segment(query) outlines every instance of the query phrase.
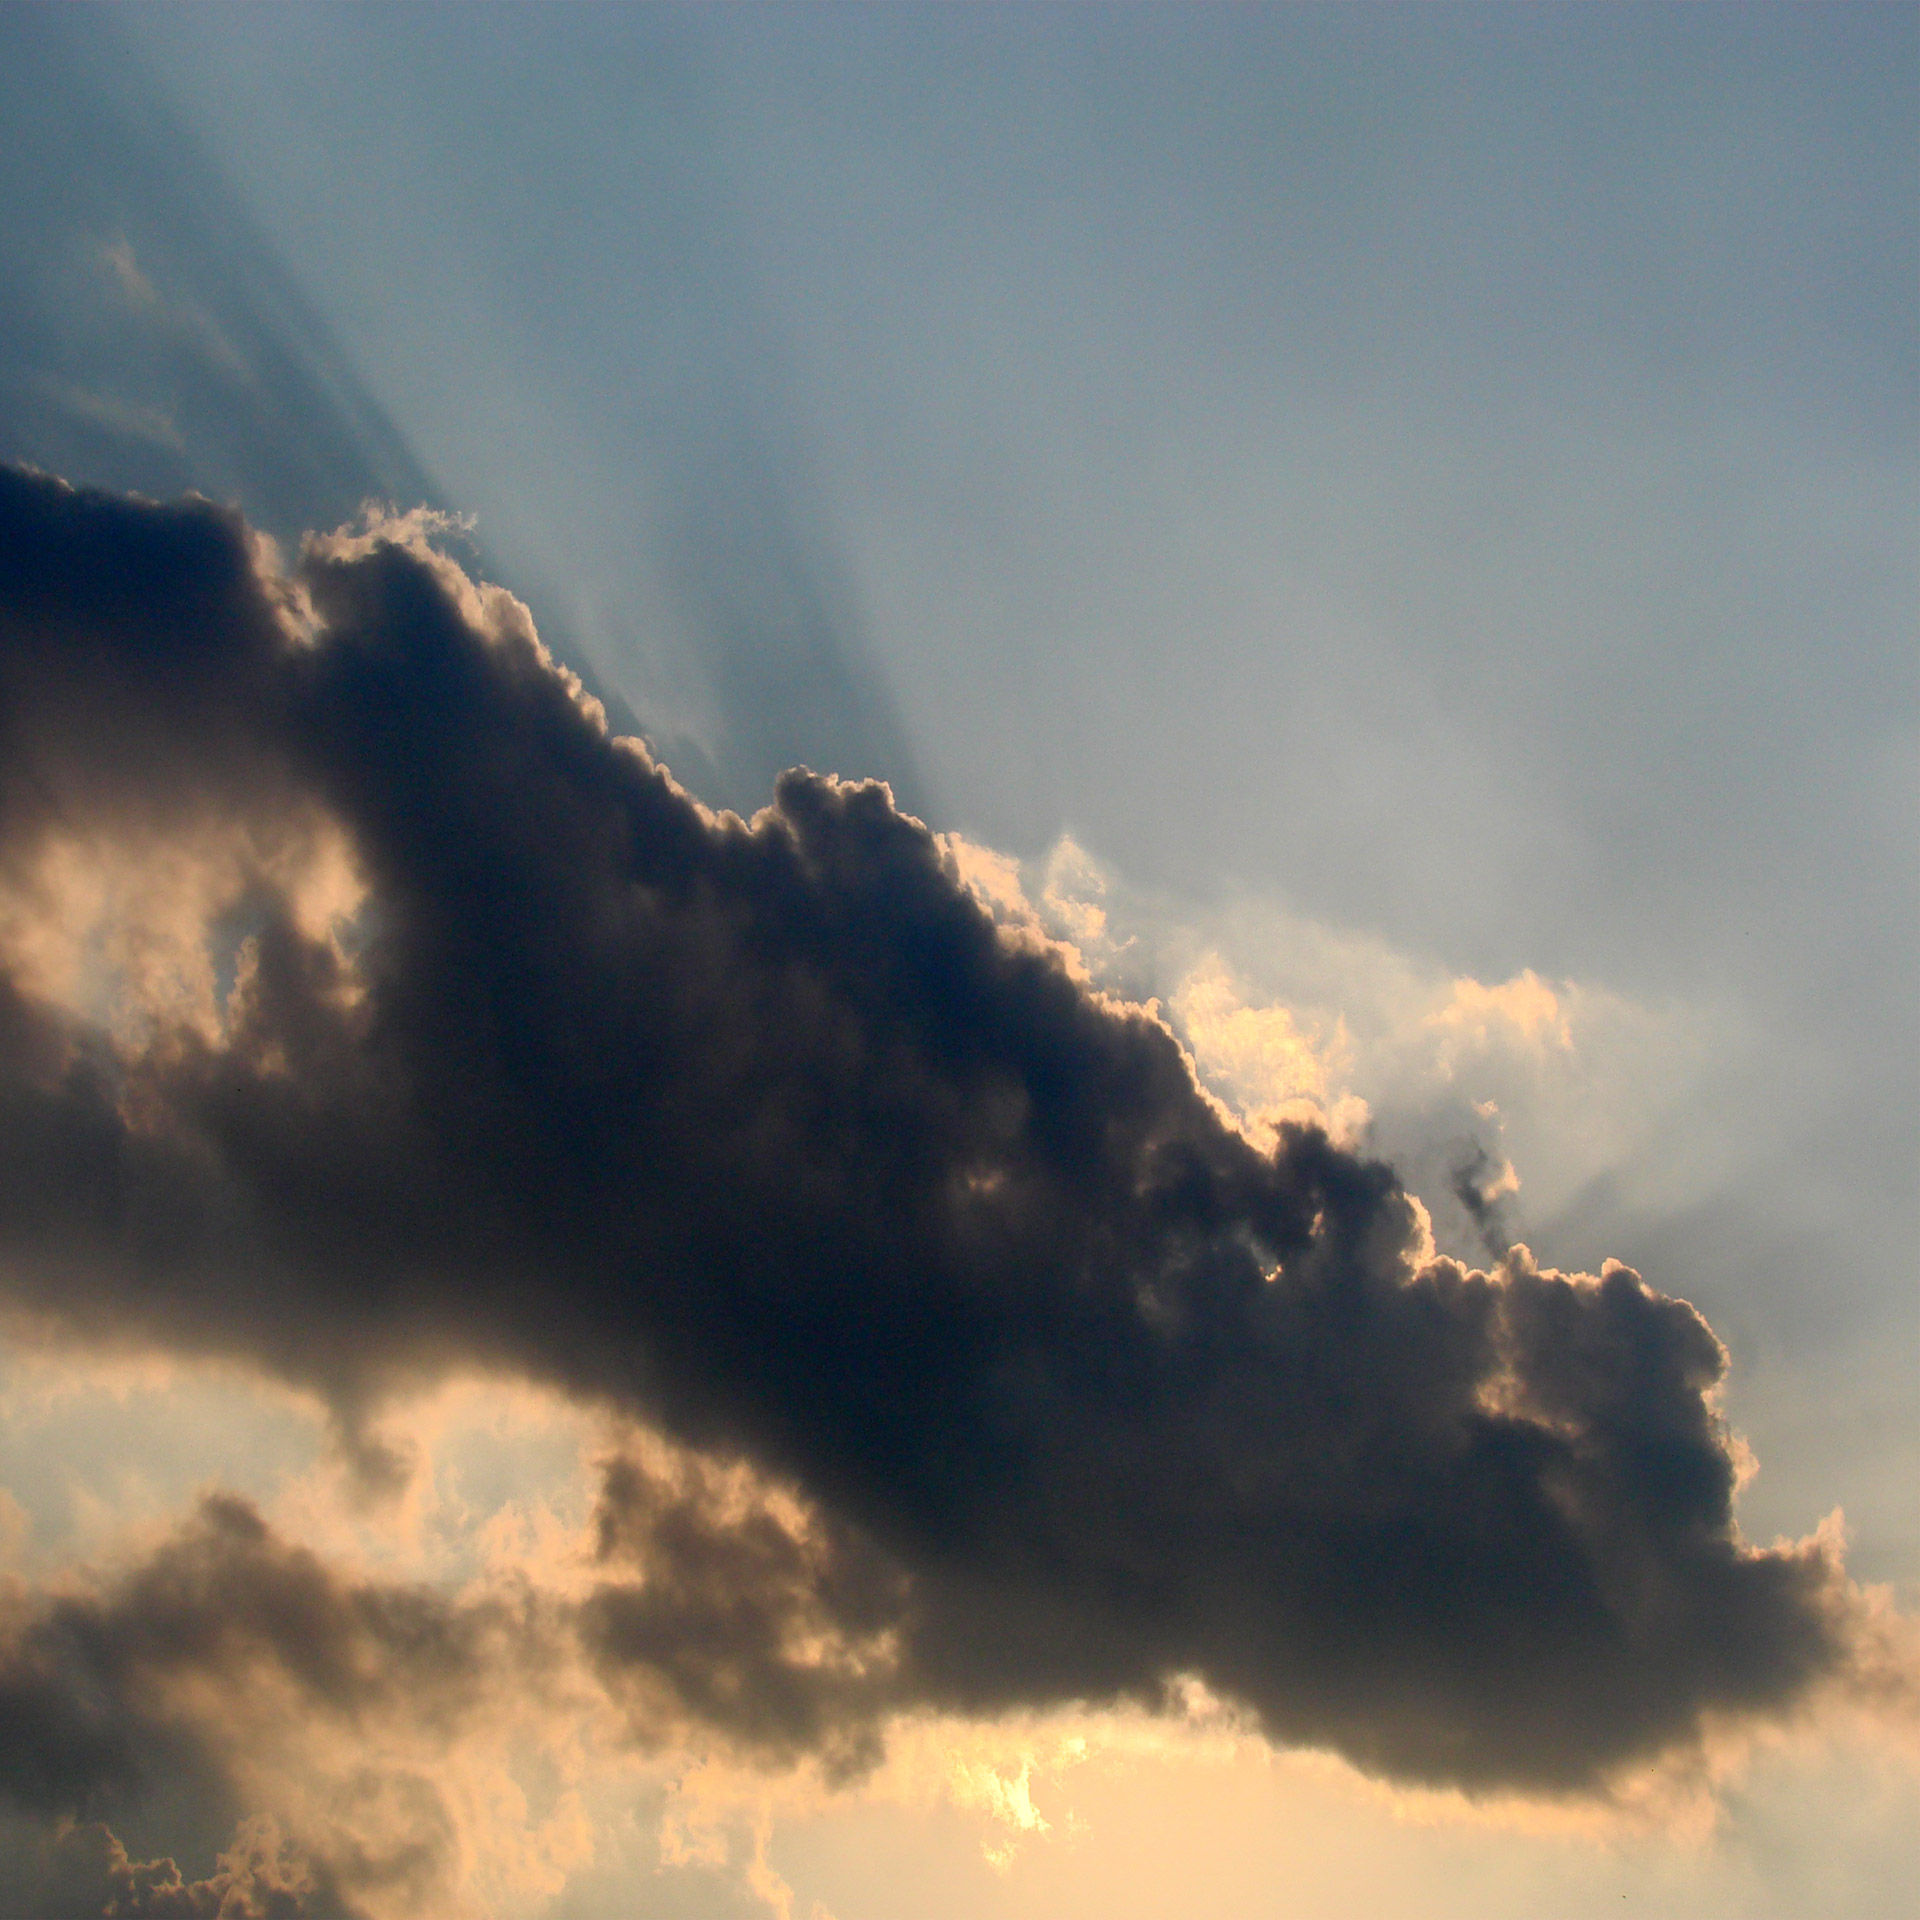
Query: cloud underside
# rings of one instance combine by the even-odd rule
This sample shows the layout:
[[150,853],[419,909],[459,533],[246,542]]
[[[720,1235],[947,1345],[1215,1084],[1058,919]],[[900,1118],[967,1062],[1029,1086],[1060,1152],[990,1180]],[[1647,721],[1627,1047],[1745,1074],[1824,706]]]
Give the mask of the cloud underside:
[[[264,1661],[319,1697],[364,1680],[434,1701],[560,1641],[632,1712],[705,1723],[751,1746],[858,1770],[895,1714],[1162,1699],[1196,1675],[1280,1741],[1327,1745],[1374,1772],[1475,1788],[1584,1789],[1724,1715],[1776,1712],[1849,1658],[1841,1570],[1825,1548],[1749,1548],[1733,1522],[1736,1456],[1713,1402],[1725,1355],[1698,1314],[1617,1266],[1598,1279],[1539,1271],[1520,1249],[1484,1273],[1426,1256],[1421,1216],[1388,1169],[1291,1123],[1268,1151],[1231,1127],[1155,1016],[1101,998],[1034,943],[1004,939],[934,837],[879,788],[794,772],[750,823],[698,806],[550,662],[517,601],[469,581],[406,526],[311,542],[287,573],[222,509],[106,497],[15,471],[0,478],[0,1264],[14,1302],[83,1329],[242,1357],[326,1394],[348,1424],[406,1382],[473,1365],[550,1383],[792,1493],[792,1509],[735,1505],[625,1457],[606,1463],[592,1592],[537,1620],[344,1586],[233,1507],[218,1507],[114,1591],[29,1606],[8,1629],[0,1788],[46,1815],[83,1813],[153,1768],[127,1741],[184,1737],[159,1701],[180,1677]],[[362,1651],[331,1679],[247,1610],[248,1570],[275,1569]],[[197,1593],[206,1618],[169,1640],[150,1622]],[[225,1555],[231,1577],[195,1586],[185,1570]],[[125,1701],[104,1732],[74,1702]]]

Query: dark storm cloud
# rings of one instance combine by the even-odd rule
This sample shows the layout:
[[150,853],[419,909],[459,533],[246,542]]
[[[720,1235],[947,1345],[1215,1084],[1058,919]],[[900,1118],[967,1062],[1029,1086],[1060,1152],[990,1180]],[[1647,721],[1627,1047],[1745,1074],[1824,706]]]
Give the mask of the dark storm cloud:
[[[217,1033],[152,1008],[137,1038],[112,1041],[16,979],[0,1033],[0,1260],[18,1299],[171,1342],[242,1351],[353,1404],[413,1369],[465,1360],[509,1367],[618,1406],[801,1490],[813,1520],[720,1527],[712,1501],[627,1469],[609,1474],[600,1539],[610,1581],[586,1617],[595,1657],[760,1745],[859,1759],[888,1710],[1161,1697],[1175,1675],[1197,1672],[1281,1739],[1327,1744],[1380,1772],[1471,1785],[1574,1788],[1696,1731],[1704,1713],[1777,1709],[1846,1656],[1837,1567],[1815,1549],[1750,1551],[1734,1528],[1735,1457],[1712,1401],[1725,1356],[1699,1315],[1617,1267],[1596,1283],[1538,1271],[1521,1249],[1488,1274],[1421,1258],[1418,1214],[1389,1170],[1295,1127],[1265,1154],[1225,1123],[1155,1019],[1091,995],[1052,955],[1003,940],[930,834],[877,788],[790,773],[755,821],[705,814],[548,664],[517,605],[394,540],[322,543],[300,565],[311,625],[296,638],[231,517],[205,505],[133,505],[15,473],[0,486],[0,855],[25,901],[51,844],[213,847],[233,877],[211,937],[232,947],[232,984]],[[326,819],[349,837],[367,896],[336,939],[303,922],[289,874]],[[803,1675],[791,1647],[818,1628],[839,1651]]]

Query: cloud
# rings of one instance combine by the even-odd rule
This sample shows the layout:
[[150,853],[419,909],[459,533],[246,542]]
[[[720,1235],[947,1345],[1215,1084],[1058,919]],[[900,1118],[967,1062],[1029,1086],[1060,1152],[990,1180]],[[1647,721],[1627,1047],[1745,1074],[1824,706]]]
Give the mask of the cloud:
[[1527,1045],[1571,1050],[1573,1043],[1571,1029],[1560,997],[1529,968],[1511,979],[1491,986],[1467,976],[1454,981],[1448,1002],[1429,1017],[1430,1026],[1484,1047],[1494,1033],[1506,1032]]
[[743,1477],[682,1460],[670,1479],[630,1454],[608,1461],[596,1521],[600,1566],[629,1569],[640,1577],[605,1582],[583,1605],[583,1630],[592,1658],[639,1728],[655,1741],[689,1727],[717,1729],[774,1757],[821,1752],[831,1778],[866,1771],[880,1755],[879,1722],[912,1693],[902,1687],[897,1639],[907,1600],[907,1580],[898,1567],[826,1516],[767,1496]]
[[[295,1775],[313,1776],[329,1735],[352,1754],[359,1799],[378,1801],[411,1782],[403,1768],[380,1765],[384,1728],[403,1727],[411,1741],[448,1746],[508,1676],[524,1679],[555,1660],[560,1638],[530,1598],[515,1608],[497,1596],[457,1602],[423,1587],[349,1579],[271,1532],[246,1502],[214,1495],[188,1524],[116,1579],[44,1593],[16,1590],[0,1623],[0,1807],[31,1817],[14,1890],[35,1917],[85,1913],[301,1917],[358,1913],[353,1889],[425,1893],[447,1878],[444,1812],[413,1794],[400,1834],[383,1832],[377,1806],[310,1817],[326,1844],[300,1847],[240,1815],[295,1746]],[[135,1862],[108,1822],[150,1811],[158,1800],[170,1830],[190,1838],[237,1829],[212,1876],[188,1880],[171,1858]]]
[[136,1861],[109,1828],[95,1821],[67,1828],[48,1839],[27,1843],[12,1874],[14,1896],[32,1920],[357,1920],[361,1912],[341,1896],[330,1875],[287,1847],[269,1821],[246,1822],[208,1876],[187,1880],[172,1857]]
[[[159,506],[0,476],[0,1134],[0,1272],[19,1303],[118,1335],[243,1356],[328,1395],[350,1425],[394,1388],[459,1364],[527,1376],[649,1424],[761,1491],[628,1463],[608,1471],[599,1526],[605,1581],[581,1619],[604,1682],[765,1749],[863,1765],[893,1712],[995,1713],[1077,1701],[1170,1704],[1187,1676],[1242,1707],[1275,1740],[1328,1746],[1383,1775],[1483,1789],[1583,1790],[1731,1715],[1778,1713],[1849,1662],[1856,1615],[1832,1541],[1752,1548],[1733,1517],[1739,1458],[1716,1405],[1726,1355],[1698,1313],[1624,1269],[1564,1276],[1515,1248],[1485,1272],[1431,1257],[1422,1211],[1389,1169],[1292,1120],[1253,1140],[1208,1096],[1157,1014],[1097,994],[1042,942],[1002,937],[947,849],[878,787],[793,771],[752,821],[702,809],[545,654],[520,603],[470,579],[404,522],[313,542],[282,576],[236,517],[199,501]],[[347,1713],[395,1662],[453,1712],[475,1624],[356,1601],[307,1654],[287,1643],[289,1682]],[[199,916],[205,969],[185,1011],[170,968],[61,974],[36,956],[112,951],[111,928],[46,923],[102,912],[53,883],[75,850],[156,876],[139,911],[171,928]],[[1541,994],[1508,985],[1485,1010],[1553,1038]],[[268,1645],[290,1614],[236,1603],[233,1649]]]
[[1514,1237],[1508,1231],[1502,1201],[1519,1191],[1520,1179],[1510,1160],[1496,1160],[1483,1144],[1475,1143],[1463,1148],[1451,1171],[1450,1190],[1473,1222],[1489,1255],[1497,1260]]
[[1350,1066],[1350,1048],[1343,1023],[1336,1021],[1331,1034],[1304,1028],[1293,1010],[1283,1005],[1252,1006],[1218,954],[1209,953],[1185,976],[1168,1009],[1192,1052],[1205,1081],[1241,1102],[1244,1122],[1258,1138],[1272,1139],[1276,1123],[1289,1119],[1321,1127],[1341,1141],[1362,1137],[1370,1114],[1365,1101],[1339,1087]]
[[56,405],[112,433],[147,442],[176,453],[184,452],[184,444],[175,421],[161,407],[122,400],[67,382],[45,377],[35,383],[41,393]]

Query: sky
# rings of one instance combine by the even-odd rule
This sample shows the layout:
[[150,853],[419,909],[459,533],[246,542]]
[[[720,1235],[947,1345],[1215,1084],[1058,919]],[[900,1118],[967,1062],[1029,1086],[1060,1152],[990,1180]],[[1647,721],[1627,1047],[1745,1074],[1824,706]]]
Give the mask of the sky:
[[0,1913],[315,1920],[1147,1915],[1897,1915],[1920,1872],[1920,1294],[1914,966],[1920,955],[1920,16],[1911,7],[7,8],[0,15],[0,1811]]

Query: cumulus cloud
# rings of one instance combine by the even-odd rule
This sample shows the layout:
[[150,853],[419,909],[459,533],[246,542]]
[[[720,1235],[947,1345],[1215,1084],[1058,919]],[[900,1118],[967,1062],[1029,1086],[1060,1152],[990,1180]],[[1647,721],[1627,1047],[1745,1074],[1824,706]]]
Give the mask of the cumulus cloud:
[[[753,820],[703,810],[552,663],[519,602],[473,582],[402,523],[312,542],[283,573],[235,517],[200,501],[160,507],[8,472],[0,492],[0,1277],[17,1303],[117,1335],[240,1355],[327,1394],[349,1423],[404,1381],[471,1364],[536,1379],[654,1426],[706,1468],[620,1455],[604,1476],[594,1587],[564,1628],[639,1727],[698,1722],[760,1750],[860,1768],[900,1711],[991,1713],[1076,1701],[1165,1704],[1196,1678],[1281,1740],[1326,1746],[1389,1776],[1481,1788],[1583,1789],[1727,1716],[1780,1711],[1851,1659],[1854,1607],[1831,1541],[1753,1548],[1736,1527],[1737,1449],[1716,1407],[1726,1355],[1697,1312],[1624,1269],[1565,1276],[1513,1248],[1483,1272],[1432,1256],[1422,1211],[1390,1170],[1297,1117],[1243,1129],[1207,1094],[1158,1013],[1098,994],[1047,941],[1005,936],[952,852],[878,787],[793,771]],[[488,1615],[297,1595],[321,1577],[212,1508],[193,1552],[263,1556],[282,1585],[240,1586],[209,1659],[272,1657],[291,1685],[347,1714],[392,1674],[454,1713]],[[49,1614],[19,1631],[18,1680],[68,1778],[130,1789],[173,1723],[142,1706],[114,1730],[62,1719]],[[1558,1045],[1554,993],[1525,978],[1460,1006]],[[1293,1032],[1232,1024],[1221,1044],[1311,1067]],[[62,882],[75,869],[141,878],[92,893]]]

